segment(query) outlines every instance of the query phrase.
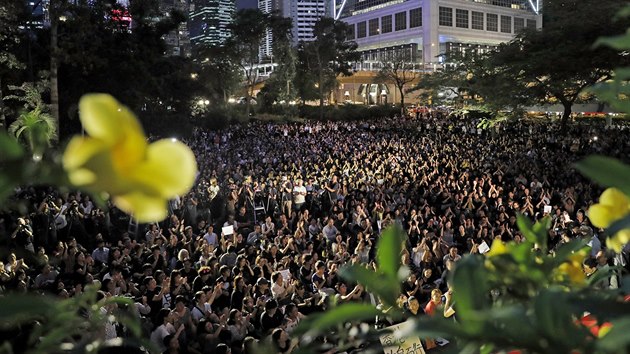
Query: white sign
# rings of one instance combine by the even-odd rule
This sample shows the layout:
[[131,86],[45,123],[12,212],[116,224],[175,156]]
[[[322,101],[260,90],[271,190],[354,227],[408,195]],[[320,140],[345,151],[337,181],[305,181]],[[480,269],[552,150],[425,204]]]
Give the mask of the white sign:
[[230,235],[234,234],[234,228],[231,224],[230,226],[226,226],[222,227],[222,231],[223,235],[227,236]]
[[408,336],[406,335],[411,332],[408,327],[414,323],[409,322],[405,322],[403,323],[385,328],[388,333],[380,335],[380,340],[383,347],[384,354],[397,354],[401,353],[408,354],[426,354],[419,337],[414,335]]
[[486,242],[484,240],[478,247],[478,249],[480,254],[484,254],[488,252],[490,249],[490,248]]
[[280,270],[279,272],[283,278],[283,281],[286,283],[290,281],[291,279],[291,274],[289,269],[284,269],[286,270]]

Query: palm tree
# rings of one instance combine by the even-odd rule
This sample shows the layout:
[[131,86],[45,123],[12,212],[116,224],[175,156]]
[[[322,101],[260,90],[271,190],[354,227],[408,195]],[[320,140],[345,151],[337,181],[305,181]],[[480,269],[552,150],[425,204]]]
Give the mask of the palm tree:
[[45,112],[39,107],[35,107],[32,111],[23,111],[19,116],[16,121],[9,126],[8,131],[10,134],[15,136],[17,140],[25,142],[34,156],[41,156],[45,149],[50,146],[51,141],[57,138],[57,130],[54,118],[49,114]]

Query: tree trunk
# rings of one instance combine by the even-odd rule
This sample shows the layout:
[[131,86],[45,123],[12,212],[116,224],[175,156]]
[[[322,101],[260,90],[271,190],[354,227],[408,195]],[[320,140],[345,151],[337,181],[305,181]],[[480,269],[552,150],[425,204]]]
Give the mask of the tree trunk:
[[401,96],[400,100],[401,108],[401,117],[404,117],[405,115],[405,107],[404,90],[403,92],[404,88],[403,86],[398,86],[399,91]]
[[250,89],[252,86],[250,82],[252,81],[248,79],[248,86],[246,90],[246,98],[245,96],[246,102],[246,116],[249,117],[250,111]]
[[319,93],[319,107],[320,113],[319,117],[321,121],[322,120],[324,119],[324,91],[321,83],[320,82]]
[[[58,35],[58,15],[56,10],[53,5],[54,1],[51,1],[50,5],[51,37],[50,70],[50,86],[51,114],[56,124],[58,133],[57,135],[59,138],[61,129],[59,115],[59,102],[58,79],[58,41],[57,43]],[[56,143],[58,138],[54,142]]]
[[572,102],[564,101],[563,100],[562,104],[564,108],[563,115],[561,121],[561,126],[562,130],[565,130],[567,126],[568,121],[572,112]]

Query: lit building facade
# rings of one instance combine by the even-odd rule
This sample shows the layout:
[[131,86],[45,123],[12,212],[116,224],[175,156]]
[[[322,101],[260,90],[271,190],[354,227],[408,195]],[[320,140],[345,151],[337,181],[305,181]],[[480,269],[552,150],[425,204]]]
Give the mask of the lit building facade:
[[294,44],[311,41],[314,39],[313,32],[313,28],[315,24],[321,17],[333,17],[333,4],[331,0],[283,0],[281,6],[281,12],[283,17],[287,17],[292,19],[293,25],[292,35]]
[[231,33],[229,27],[233,23],[235,11],[235,0],[191,0],[190,7],[188,24],[188,28],[190,35],[190,41],[193,47],[206,46],[214,46],[222,44],[230,37]]
[[[267,29],[264,36],[262,45],[260,46],[259,53],[259,58],[261,62],[265,61],[269,61],[273,56],[273,52],[272,48],[273,42],[273,37],[271,29]],[[280,10],[281,4],[279,0],[258,0],[258,8],[262,13],[269,14],[273,13],[275,11]]]
[[342,10],[351,14],[341,20],[349,24],[351,29],[349,37],[357,42],[359,51],[363,54],[361,63],[357,64],[359,70],[377,70],[382,58],[396,51],[407,51],[414,62],[425,68],[430,68],[441,63],[444,54],[454,51],[462,51],[473,50],[482,52],[493,48],[499,44],[510,40],[523,28],[540,28],[542,21],[536,1],[532,2],[525,0],[365,0],[350,4],[350,8]]

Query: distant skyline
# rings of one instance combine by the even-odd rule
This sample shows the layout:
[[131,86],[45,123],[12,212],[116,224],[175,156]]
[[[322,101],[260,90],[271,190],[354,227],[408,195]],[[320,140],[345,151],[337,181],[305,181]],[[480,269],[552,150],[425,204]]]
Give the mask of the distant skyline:
[[236,5],[237,9],[256,8],[258,7],[258,3],[257,0],[236,0]]

